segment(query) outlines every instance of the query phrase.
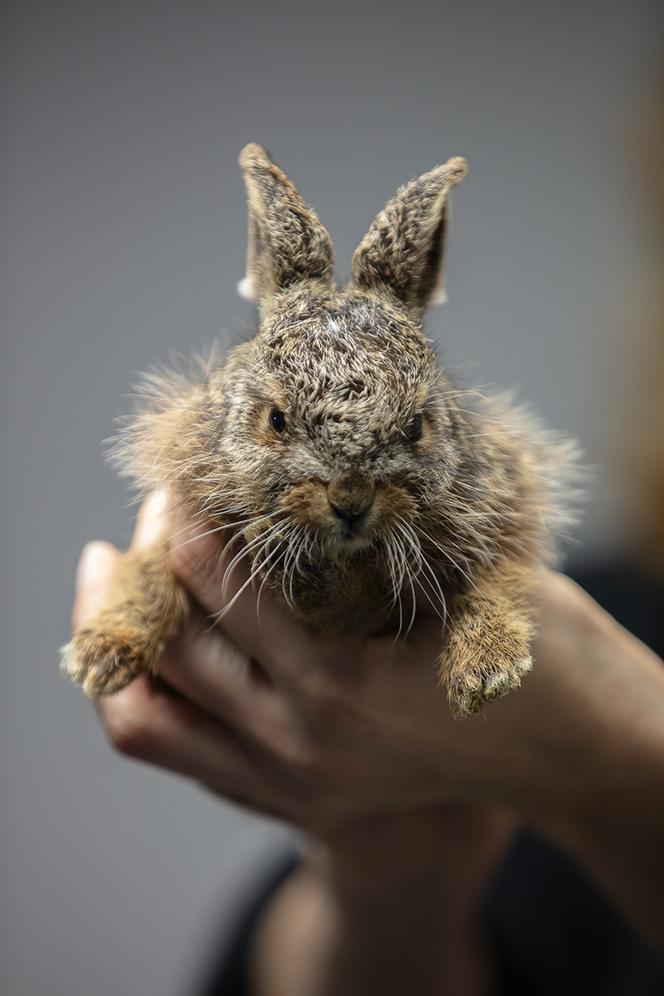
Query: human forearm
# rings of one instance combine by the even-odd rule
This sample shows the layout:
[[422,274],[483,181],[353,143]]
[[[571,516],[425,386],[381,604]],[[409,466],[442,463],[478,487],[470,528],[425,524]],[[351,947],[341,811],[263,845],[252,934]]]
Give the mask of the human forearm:
[[[440,993],[451,991],[445,987],[447,949],[453,932],[445,921],[446,905],[441,896],[437,903],[433,896],[439,893],[431,877],[417,887],[412,882],[393,895],[384,886],[372,894],[351,895],[338,888],[338,881],[307,864],[284,888],[271,908],[265,914],[251,957],[254,996],[364,996],[375,991],[393,996],[406,996],[412,992]],[[454,934],[457,939],[464,933],[458,923]]]
[[391,996],[408,996],[412,993],[482,996],[487,990],[488,962],[477,914],[486,879],[511,834],[512,821],[503,814],[466,806],[450,806],[431,813],[370,820],[309,849],[301,869],[287,882],[264,915],[251,958],[256,996],[360,996],[375,992]]
[[[658,675],[654,683],[652,704],[658,707],[652,711],[652,720],[660,720],[656,728],[651,725],[645,709],[633,718],[629,738],[614,727],[611,743],[605,741],[603,752],[586,761],[587,789],[585,795],[578,795],[557,815],[549,809],[532,817],[532,825],[576,859],[614,902],[657,947],[664,951],[664,772],[664,728],[661,724],[660,704],[664,695],[664,675]],[[642,689],[645,697],[648,693],[647,681]]]
[[[527,734],[532,753],[525,776],[509,786],[516,810],[524,821],[573,856],[623,912],[660,947],[664,948],[664,679],[662,661],[563,578],[546,593],[555,603],[545,605],[535,651],[541,661],[529,680],[530,690],[541,702],[541,707],[568,719],[559,729],[545,718]],[[570,661],[574,666],[556,671],[554,687],[548,661]],[[513,702],[498,704],[518,725]]]

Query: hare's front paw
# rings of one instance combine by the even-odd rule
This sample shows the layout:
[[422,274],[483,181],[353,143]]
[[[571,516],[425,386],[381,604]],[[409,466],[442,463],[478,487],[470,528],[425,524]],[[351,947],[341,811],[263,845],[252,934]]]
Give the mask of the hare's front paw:
[[448,649],[443,661],[443,676],[448,689],[449,700],[453,712],[460,717],[468,716],[479,711],[485,703],[505,695],[511,690],[519,687],[523,677],[533,666],[527,643],[516,643],[512,638],[503,641],[496,640],[493,644],[476,648],[469,644],[453,643]]
[[105,625],[100,621],[96,626],[94,622],[77,628],[72,639],[62,650],[61,667],[73,681],[81,685],[84,693],[91,698],[114,693],[126,686],[137,674],[149,668],[152,662],[149,658],[148,644],[141,632]]

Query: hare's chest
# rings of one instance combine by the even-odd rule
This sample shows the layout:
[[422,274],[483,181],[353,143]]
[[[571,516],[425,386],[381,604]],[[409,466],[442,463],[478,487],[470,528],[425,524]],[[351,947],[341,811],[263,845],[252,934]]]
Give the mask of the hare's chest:
[[379,631],[386,625],[393,607],[392,587],[379,561],[369,557],[340,563],[322,560],[299,565],[299,570],[275,572],[266,581],[283,598],[298,617],[321,632],[341,634],[367,634]]

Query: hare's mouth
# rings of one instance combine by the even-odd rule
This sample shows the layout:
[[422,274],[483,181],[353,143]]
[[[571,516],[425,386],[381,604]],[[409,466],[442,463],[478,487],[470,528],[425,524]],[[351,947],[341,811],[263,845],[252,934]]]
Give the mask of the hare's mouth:
[[362,521],[356,521],[336,523],[331,536],[332,544],[337,550],[345,555],[349,555],[364,549],[371,545],[373,530],[367,522],[367,517],[363,517]]
[[360,534],[348,532],[342,536],[338,542],[342,549],[349,552],[357,550],[363,549],[370,545],[370,537],[366,534]]
[[370,543],[371,522],[375,517],[372,513],[372,503],[368,502],[362,507],[341,507],[330,501],[328,519],[333,537],[342,549],[349,551],[362,548]]

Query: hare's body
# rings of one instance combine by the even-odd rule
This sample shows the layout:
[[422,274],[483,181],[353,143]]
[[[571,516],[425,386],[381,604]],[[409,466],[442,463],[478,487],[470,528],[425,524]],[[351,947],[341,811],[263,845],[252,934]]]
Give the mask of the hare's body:
[[[337,291],[331,279],[331,248],[324,228],[259,146],[247,148],[243,161],[250,191],[250,278],[264,314],[257,338],[233,350],[224,365],[209,364],[198,382],[174,375],[151,379],[146,406],[131,422],[117,451],[122,468],[147,489],[164,486],[188,516],[213,528],[234,523],[239,561],[247,561],[257,584],[274,588],[303,620],[324,631],[369,633],[391,625],[405,633],[418,603],[436,610],[444,621],[440,663],[455,710],[464,713],[516,685],[530,665],[531,610],[529,600],[536,570],[555,555],[552,538],[564,509],[561,497],[569,470],[569,450],[504,401],[479,399],[456,389],[442,371],[421,331],[421,312],[434,292],[443,245],[447,191],[464,173],[463,161],[455,160],[405,187],[378,217],[355,256],[353,278],[347,288]],[[154,667],[164,642],[183,627],[189,609],[165,566],[166,550],[146,560],[130,559],[123,587],[97,623],[74,635],[65,666],[91,695],[117,689],[138,670]],[[170,594],[155,594],[155,559],[163,563],[157,574]]]

